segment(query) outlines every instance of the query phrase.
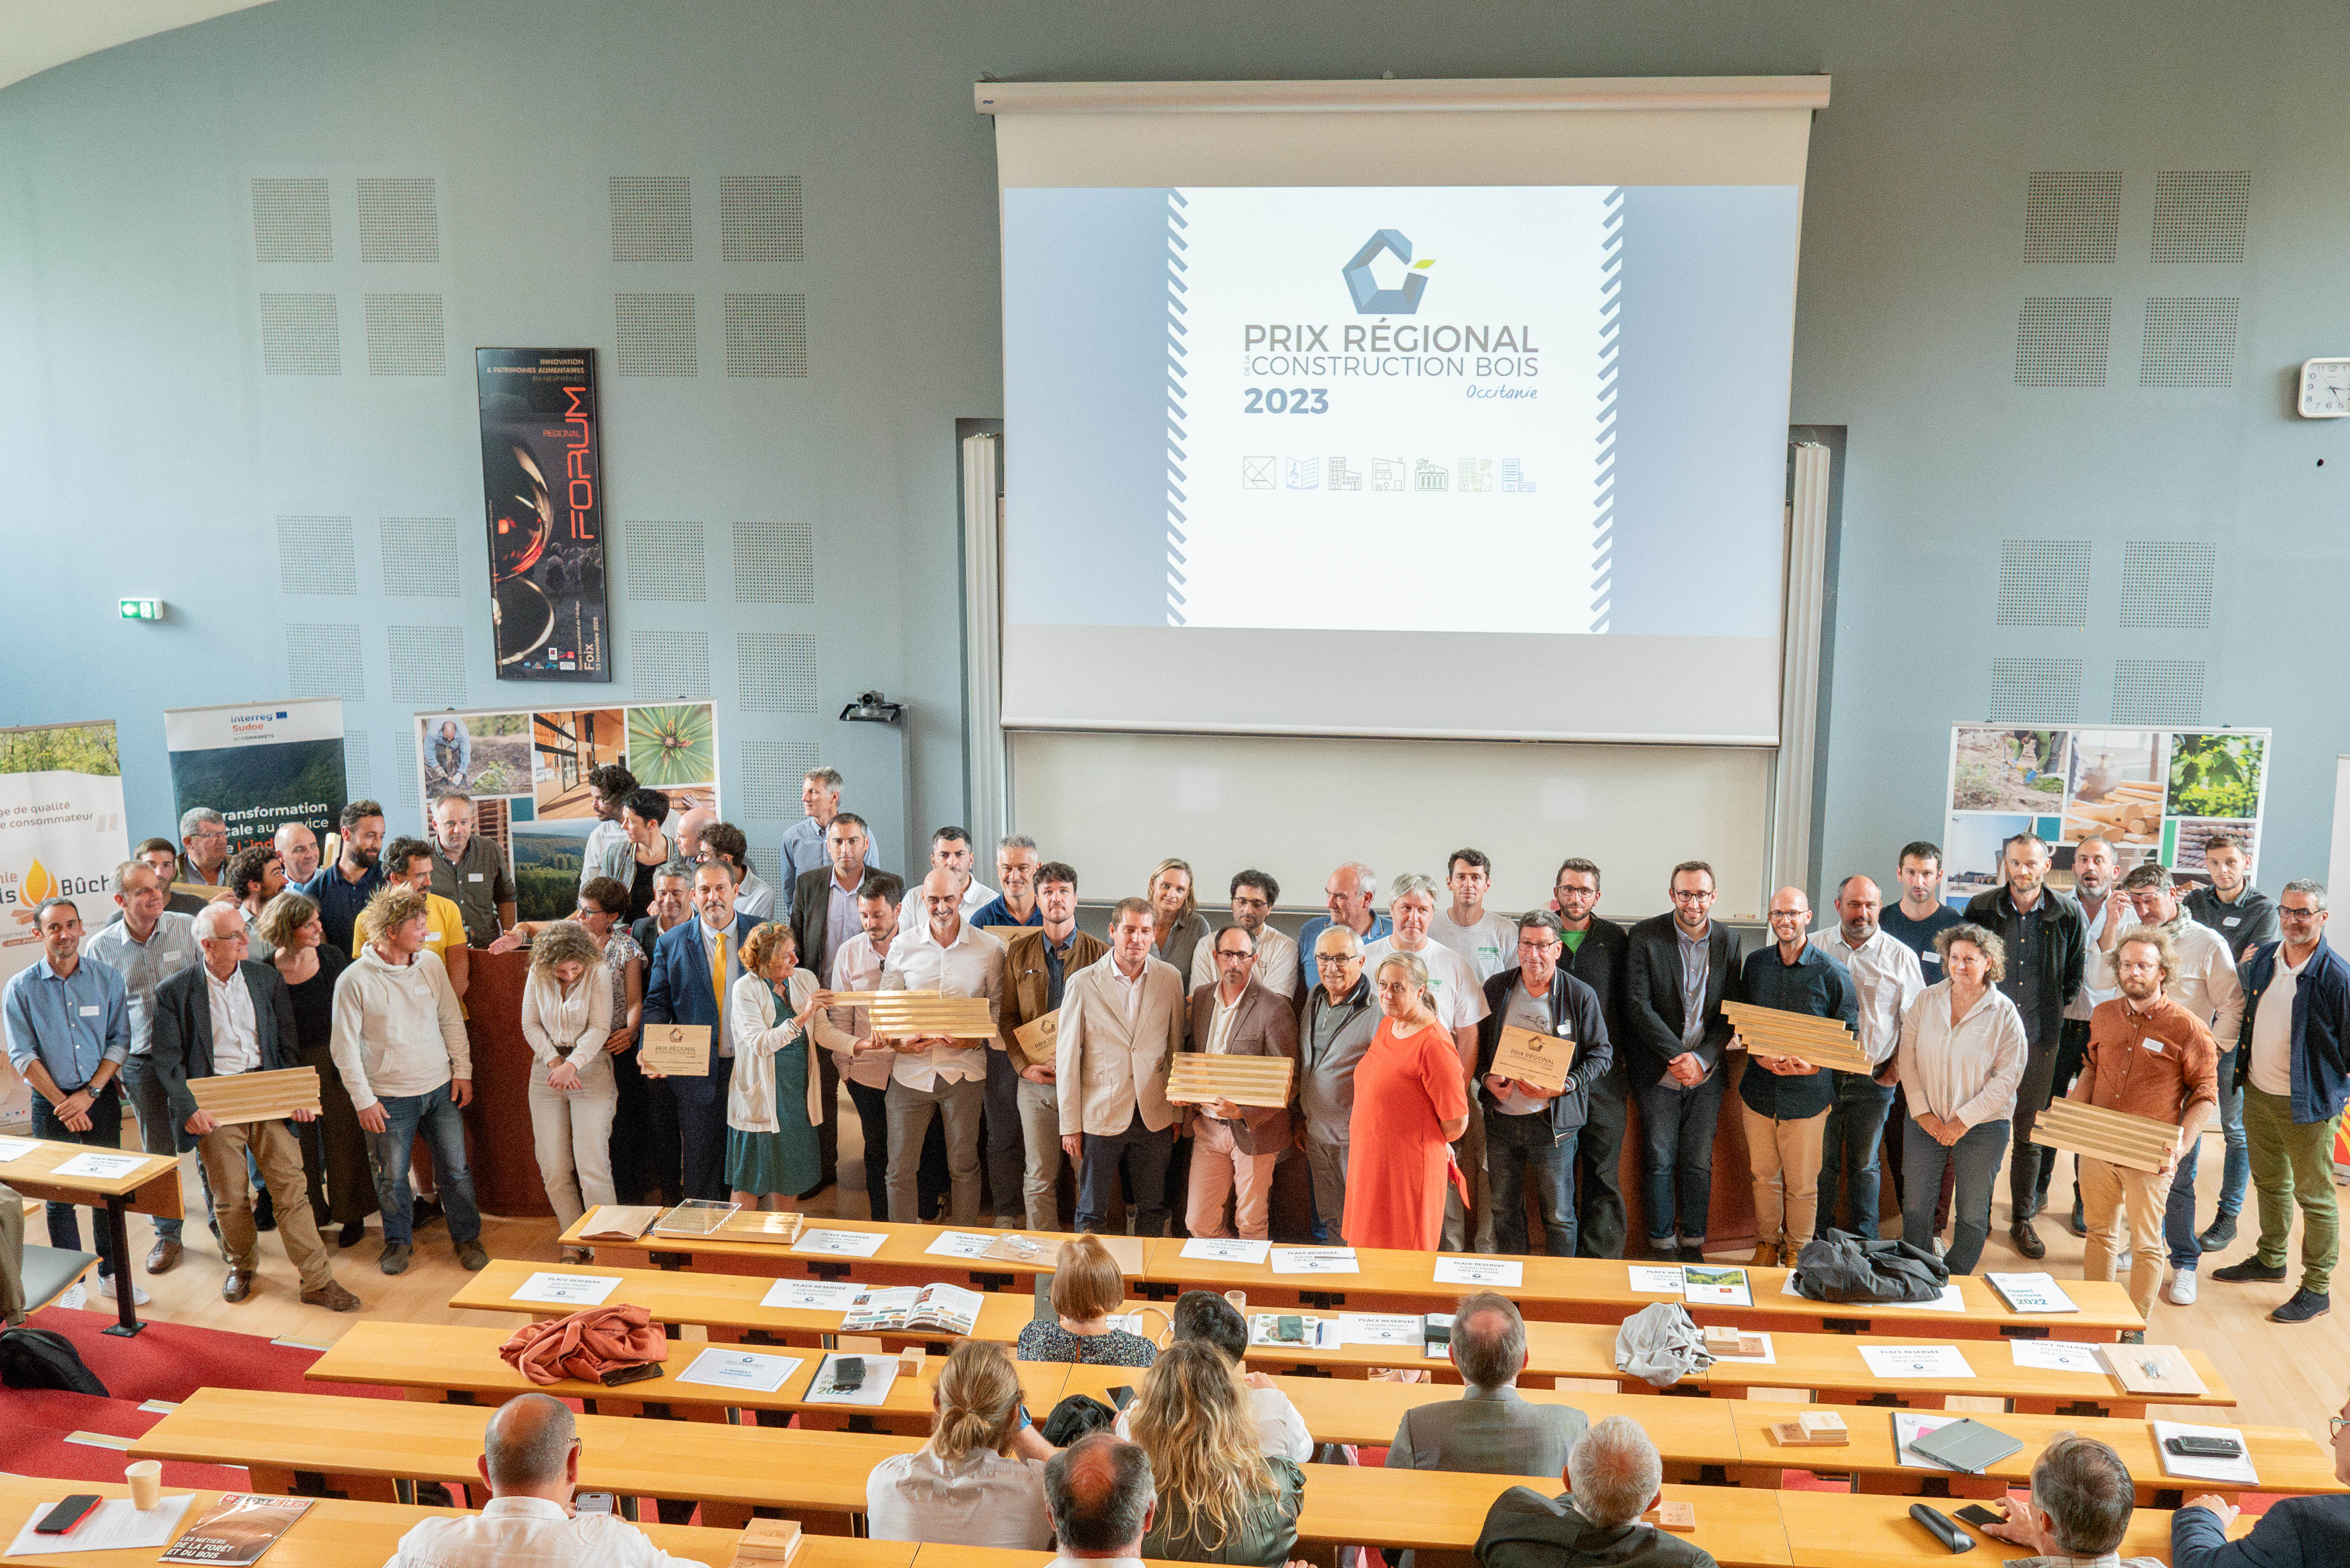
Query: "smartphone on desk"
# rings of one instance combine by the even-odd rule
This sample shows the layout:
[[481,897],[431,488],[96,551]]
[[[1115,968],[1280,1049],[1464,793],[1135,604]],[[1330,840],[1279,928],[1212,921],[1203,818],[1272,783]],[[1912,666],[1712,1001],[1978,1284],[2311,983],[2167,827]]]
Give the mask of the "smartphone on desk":
[[66,1497],[34,1525],[34,1532],[38,1534],[59,1535],[69,1533],[99,1507],[102,1500],[98,1494],[76,1494]]
[[1969,1504],[1954,1511],[1957,1518],[1979,1528],[1993,1525],[2009,1523],[2008,1520],[2002,1513],[1981,1504]]
[[2241,1444],[2231,1438],[2186,1435],[2167,1438],[2164,1447],[2170,1452],[2178,1457],[2203,1459],[2233,1459],[2241,1457],[2243,1450]]

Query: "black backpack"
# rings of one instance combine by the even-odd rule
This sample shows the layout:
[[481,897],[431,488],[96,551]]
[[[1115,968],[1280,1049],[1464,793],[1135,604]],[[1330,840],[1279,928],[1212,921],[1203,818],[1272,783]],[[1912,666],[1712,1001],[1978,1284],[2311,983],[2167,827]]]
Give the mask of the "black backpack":
[[16,1388],[54,1388],[109,1397],[109,1389],[90,1372],[69,1340],[54,1331],[21,1325],[0,1333],[0,1382]]
[[1867,1239],[1833,1228],[1825,1230],[1803,1247],[1795,1265],[1794,1288],[1805,1299],[1843,1303],[1928,1302],[1939,1296],[1948,1283],[1950,1271],[1943,1260],[1905,1241]]

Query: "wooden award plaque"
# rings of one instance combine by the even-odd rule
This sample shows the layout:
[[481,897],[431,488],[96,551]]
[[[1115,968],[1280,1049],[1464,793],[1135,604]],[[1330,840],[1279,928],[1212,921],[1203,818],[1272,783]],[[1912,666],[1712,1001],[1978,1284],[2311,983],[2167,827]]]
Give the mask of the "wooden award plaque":
[[1262,1107],[1277,1107],[1288,1105],[1293,1064],[1285,1055],[1223,1054],[1188,1051],[1176,1054],[1170,1063],[1166,1098],[1173,1102],[1193,1104],[1229,1100],[1237,1105]]
[[647,1024],[642,1028],[639,1053],[640,1066],[671,1076],[708,1076],[712,1030],[707,1026],[674,1024]]
[[2035,1116],[2032,1142],[2142,1171],[2155,1171],[2178,1143],[2178,1128],[2169,1124],[2120,1111],[2101,1108],[2085,1102],[2058,1098]]
[[1816,1068],[1829,1068],[1853,1074],[1874,1074],[1878,1065],[1870,1062],[1843,1022],[1725,1000],[1721,1009],[1750,1052],[1766,1055],[1797,1057]]
[[1513,1025],[1502,1026],[1490,1075],[1519,1081],[1555,1096],[1563,1090],[1577,1048],[1574,1041]]

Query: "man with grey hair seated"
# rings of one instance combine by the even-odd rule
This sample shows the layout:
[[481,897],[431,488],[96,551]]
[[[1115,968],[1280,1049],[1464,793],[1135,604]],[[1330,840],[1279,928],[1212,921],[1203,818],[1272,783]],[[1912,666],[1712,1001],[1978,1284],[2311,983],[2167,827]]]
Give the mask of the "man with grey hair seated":
[[1416,1407],[1405,1412],[1387,1454],[1387,1468],[1521,1475],[1555,1473],[1563,1469],[1575,1440],[1588,1424],[1583,1411],[1564,1404],[1528,1402],[1513,1386],[1527,1360],[1525,1324],[1515,1304],[1497,1293],[1477,1293],[1459,1301],[1451,1332],[1450,1356],[1466,1386],[1459,1400]]
[[2120,1559],[2115,1555],[2130,1525],[2136,1501],[2132,1476],[2117,1452],[2101,1441],[2064,1432],[2053,1440],[2037,1459],[2032,1471],[2029,1503],[2002,1499],[2008,1522],[1983,1526],[1986,1536],[2032,1549],[2034,1556],[2009,1561],[2007,1568],[2059,1568],[2059,1564],[2078,1564],[2085,1568],[2161,1568],[2162,1560],[2152,1555]]
[[1554,1500],[1526,1487],[1512,1487],[1492,1502],[1473,1553],[1483,1568],[1579,1568],[1603,1563],[1607,1568],[1714,1568],[1715,1558],[1690,1542],[1638,1521],[1644,1512],[1661,1500],[1662,1460],[1657,1449],[1637,1421],[1621,1414],[1605,1417],[1577,1438],[1564,1468],[1568,1492]]
[[1045,1494],[1059,1553],[1052,1565],[1080,1562],[1139,1565],[1141,1562],[1141,1542],[1156,1514],[1157,1494],[1149,1459],[1141,1448],[1101,1430],[1083,1437],[1050,1459],[1045,1469]]
[[569,1568],[694,1568],[695,1564],[660,1551],[634,1524],[605,1512],[573,1513],[581,1449],[572,1412],[559,1400],[540,1393],[520,1395],[499,1408],[489,1421],[478,1469],[492,1496],[479,1513],[428,1518],[404,1534],[385,1568],[523,1568],[559,1563]]

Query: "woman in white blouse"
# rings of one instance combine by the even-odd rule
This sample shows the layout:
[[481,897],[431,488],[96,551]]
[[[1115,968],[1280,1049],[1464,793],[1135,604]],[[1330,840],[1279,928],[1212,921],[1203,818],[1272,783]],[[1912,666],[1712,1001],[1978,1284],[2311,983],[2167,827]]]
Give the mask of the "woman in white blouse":
[[788,926],[770,922],[755,928],[743,943],[743,974],[734,985],[727,1017],[733,1037],[735,1064],[728,1084],[726,1168],[733,1202],[746,1208],[781,1208],[821,1182],[821,1160],[816,1131],[824,1114],[821,1080],[807,1029],[822,995],[816,975],[798,966],[795,936]]
[[1010,1353],[1001,1342],[964,1340],[950,1355],[935,1384],[933,1433],[922,1449],[884,1459],[868,1475],[868,1530],[871,1539],[1043,1551],[1054,1545],[1054,1532],[1044,1489],[1044,1465],[1055,1451],[1023,1418],[1022,1388]]
[[2028,1048],[2022,1022],[2013,1003],[1995,987],[2004,972],[2003,944],[1996,935],[1978,925],[1960,924],[1938,932],[1935,942],[1946,978],[1919,993],[1903,1017],[1898,1049],[1898,1073],[1911,1116],[1920,1131],[1903,1138],[1903,1238],[1921,1247],[1930,1246],[1936,1201],[1946,1166],[1956,1168],[1951,1240],[1944,1259],[1953,1274],[1973,1272],[1989,1232],[1992,1188],[2004,1157]]
[[[521,1030],[535,1056],[528,1096],[537,1162],[560,1228],[568,1229],[590,1205],[614,1204],[608,1139],[617,1102],[617,1089],[607,1045],[612,1024],[613,988],[597,943],[577,921],[558,921],[547,925],[535,941],[521,1007]],[[592,1261],[587,1249],[566,1247],[562,1257],[567,1262]]]

